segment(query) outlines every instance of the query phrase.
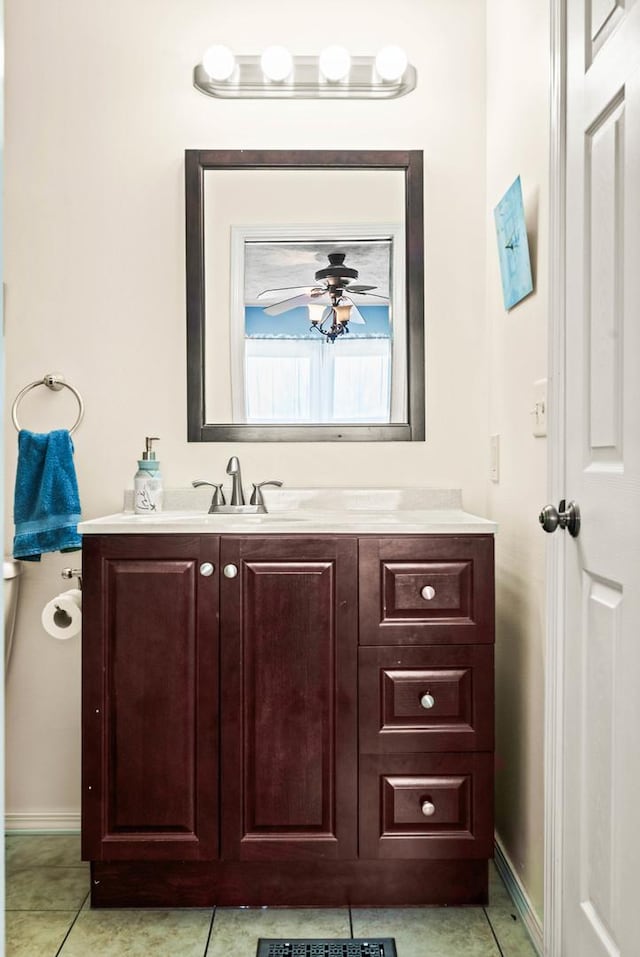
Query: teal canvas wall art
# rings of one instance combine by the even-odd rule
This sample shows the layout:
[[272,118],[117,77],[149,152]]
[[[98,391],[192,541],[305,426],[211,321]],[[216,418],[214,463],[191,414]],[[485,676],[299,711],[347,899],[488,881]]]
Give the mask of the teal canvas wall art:
[[533,291],[533,285],[520,176],[518,176],[499,202],[494,211],[504,302],[505,309],[510,309]]

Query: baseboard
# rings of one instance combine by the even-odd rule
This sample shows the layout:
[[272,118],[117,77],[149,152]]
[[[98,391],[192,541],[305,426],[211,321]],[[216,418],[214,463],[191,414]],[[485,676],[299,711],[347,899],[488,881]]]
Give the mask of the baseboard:
[[505,849],[496,834],[495,839],[495,865],[526,929],[533,945],[539,957],[543,957],[543,927]]
[[50,833],[55,832],[79,832],[81,823],[80,813],[74,812],[69,813],[65,812],[48,813],[46,812],[22,813],[6,812],[5,817],[5,833],[18,832]]

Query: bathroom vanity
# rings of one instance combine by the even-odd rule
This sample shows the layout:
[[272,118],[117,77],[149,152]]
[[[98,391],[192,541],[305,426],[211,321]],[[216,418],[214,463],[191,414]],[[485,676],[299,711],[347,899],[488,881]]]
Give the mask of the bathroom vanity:
[[418,489],[331,493],[333,512],[324,508],[320,492],[265,491],[270,513],[264,516],[212,515],[184,508],[148,517],[127,513],[83,523],[83,857],[91,861],[93,906],[330,905],[479,904],[487,901],[488,860],[493,854],[493,649],[494,631],[493,524],[461,511],[458,495]]

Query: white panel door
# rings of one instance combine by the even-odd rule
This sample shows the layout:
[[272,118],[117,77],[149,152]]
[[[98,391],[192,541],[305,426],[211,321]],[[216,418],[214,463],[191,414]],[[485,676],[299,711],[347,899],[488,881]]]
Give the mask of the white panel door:
[[564,537],[566,573],[564,683],[564,743],[563,936],[562,957],[637,957],[640,953],[640,415],[640,2],[625,0],[567,0],[566,342],[566,496],[579,502],[583,520],[578,538]]

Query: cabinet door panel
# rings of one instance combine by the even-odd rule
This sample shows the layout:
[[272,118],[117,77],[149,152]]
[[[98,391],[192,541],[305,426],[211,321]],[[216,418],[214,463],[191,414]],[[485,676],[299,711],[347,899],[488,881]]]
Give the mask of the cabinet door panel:
[[494,613],[493,536],[474,535],[470,536],[432,535],[420,537],[362,539],[360,545],[360,643],[364,645],[493,643]]
[[493,850],[493,755],[484,753],[468,754],[392,755],[366,755],[360,757],[360,857],[365,858],[380,858],[469,859],[491,857]]
[[397,646],[360,647],[359,652],[359,711],[360,751],[364,753],[491,750],[493,746],[494,695],[493,690],[493,647],[486,645],[450,645],[401,648]]
[[[87,540],[84,557],[85,578],[83,644],[84,667],[94,675],[85,685],[84,718],[83,806],[84,853],[93,860],[126,859],[209,859],[217,855],[217,660],[216,583],[199,575],[201,543],[198,537],[165,542],[148,535],[143,543],[110,535],[108,541]],[[208,560],[217,562],[217,542],[210,540],[202,550]]]
[[356,845],[356,619],[355,542],[351,540],[286,540],[273,537],[268,540],[223,540],[222,564],[233,563],[240,569],[237,579],[223,579],[221,593],[223,693],[223,856],[248,860],[354,856]]

